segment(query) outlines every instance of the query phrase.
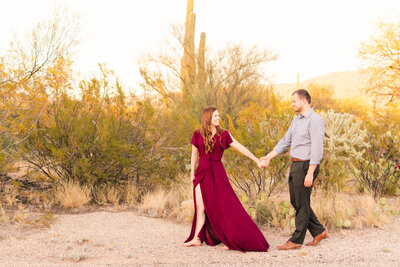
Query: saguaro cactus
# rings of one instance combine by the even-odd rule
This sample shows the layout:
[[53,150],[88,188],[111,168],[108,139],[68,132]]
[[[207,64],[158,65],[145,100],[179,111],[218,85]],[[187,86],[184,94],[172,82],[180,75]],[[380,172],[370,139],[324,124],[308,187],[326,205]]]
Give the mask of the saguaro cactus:
[[205,52],[205,44],[206,34],[203,32],[202,31],[200,38],[200,42],[198,52],[198,57],[197,61],[198,67],[198,71],[197,78],[199,89],[202,90],[204,89],[206,73],[205,75],[205,60],[204,56]]
[[196,77],[195,54],[194,42],[195,28],[195,20],[196,16],[193,10],[193,0],[187,0],[187,10],[185,28],[184,41],[183,45],[184,51],[181,61],[181,75],[182,83],[181,88],[183,92],[188,93],[192,91],[196,82]]

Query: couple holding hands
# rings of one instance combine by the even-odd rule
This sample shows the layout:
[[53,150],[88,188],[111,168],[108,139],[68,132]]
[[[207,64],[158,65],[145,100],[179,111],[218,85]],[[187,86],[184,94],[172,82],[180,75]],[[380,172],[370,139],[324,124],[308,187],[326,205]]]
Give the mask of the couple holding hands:
[[247,157],[253,160],[261,168],[267,168],[271,160],[278,155],[283,153],[290,147],[291,162],[289,180],[290,201],[295,210],[295,224],[296,228],[291,238],[284,244],[276,247],[280,250],[299,249],[304,241],[307,228],[314,239],[306,245],[317,245],[320,241],[328,236],[328,232],[319,222],[310,205],[310,197],[313,182],[319,172],[319,164],[323,154],[324,130],[324,123],[320,116],[314,112],[311,106],[311,98],[308,92],[302,88],[294,92],[292,96],[292,107],[298,114],[293,120],[287,132],[270,153],[260,159],[256,158],[251,152],[232,137],[229,132],[219,126],[219,111],[214,107],[205,108],[202,113],[200,130],[195,131],[192,138],[191,177],[193,184],[193,194],[195,211],[190,235],[182,246],[186,247],[201,246],[203,242],[209,245],[225,244],[222,249],[226,250],[253,251],[268,251],[269,245],[262,233],[245,210],[233,189],[221,161],[224,150],[231,146]]

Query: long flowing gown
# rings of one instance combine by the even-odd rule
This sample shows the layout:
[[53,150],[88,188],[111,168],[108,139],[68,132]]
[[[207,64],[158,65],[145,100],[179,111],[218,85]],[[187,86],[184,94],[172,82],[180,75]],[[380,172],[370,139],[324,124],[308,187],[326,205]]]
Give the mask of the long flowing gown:
[[224,131],[214,136],[215,143],[212,151],[206,154],[204,142],[200,133],[197,129],[193,135],[191,143],[198,148],[199,154],[199,163],[195,173],[195,178],[193,182],[193,194],[195,211],[190,236],[185,242],[192,240],[195,234],[197,213],[196,210],[196,198],[195,189],[198,184],[200,186],[206,214],[206,220],[198,236],[202,242],[213,246],[223,242],[230,250],[249,251],[268,251],[269,245],[262,233],[245,210],[235,193],[231,185],[221,160],[224,150],[228,148],[233,141],[228,131]]

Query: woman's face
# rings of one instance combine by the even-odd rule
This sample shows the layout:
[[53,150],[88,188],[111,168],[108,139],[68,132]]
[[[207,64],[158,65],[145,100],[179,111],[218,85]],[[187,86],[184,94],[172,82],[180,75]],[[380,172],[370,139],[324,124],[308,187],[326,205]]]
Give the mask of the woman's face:
[[219,125],[219,121],[220,119],[218,110],[215,110],[213,113],[211,120],[211,124],[214,126],[218,126]]

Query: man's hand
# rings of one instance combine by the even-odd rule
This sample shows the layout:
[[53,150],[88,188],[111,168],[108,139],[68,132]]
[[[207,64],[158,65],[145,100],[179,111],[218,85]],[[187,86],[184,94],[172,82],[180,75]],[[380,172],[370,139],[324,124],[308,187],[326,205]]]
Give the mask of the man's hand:
[[311,174],[307,173],[307,174],[304,181],[304,186],[307,187],[311,187],[313,183],[313,174]]
[[259,167],[262,168],[268,168],[270,161],[270,159],[266,157],[262,157],[264,158],[261,158],[258,164]]

